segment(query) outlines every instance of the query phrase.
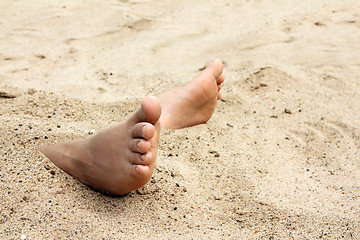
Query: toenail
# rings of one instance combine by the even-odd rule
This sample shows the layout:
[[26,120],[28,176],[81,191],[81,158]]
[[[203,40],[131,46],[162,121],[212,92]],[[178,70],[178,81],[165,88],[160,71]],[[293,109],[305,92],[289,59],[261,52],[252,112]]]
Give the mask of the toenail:
[[140,140],[137,144],[138,149],[140,150]]
[[136,173],[140,174],[138,173],[140,173],[138,167],[139,166],[135,166],[135,169]]
[[146,159],[146,154],[142,154],[140,158],[142,160],[140,161],[145,161]]
[[146,126],[143,126],[142,131],[142,136],[145,137]]

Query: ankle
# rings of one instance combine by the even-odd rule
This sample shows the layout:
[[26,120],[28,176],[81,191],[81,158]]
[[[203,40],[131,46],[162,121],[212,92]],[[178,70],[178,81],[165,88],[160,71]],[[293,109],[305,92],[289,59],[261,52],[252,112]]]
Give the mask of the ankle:
[[76,177],[81,179],[85,179],[86,174],[85,174],[83,166],[85,166],[91,163],[91,159],[86,147],[83,143],[79,142],[70,142],[68,143],[63,143],[63,148],[62,161],[61,161],[63,165],[64,166],[60,167],[70,174]]

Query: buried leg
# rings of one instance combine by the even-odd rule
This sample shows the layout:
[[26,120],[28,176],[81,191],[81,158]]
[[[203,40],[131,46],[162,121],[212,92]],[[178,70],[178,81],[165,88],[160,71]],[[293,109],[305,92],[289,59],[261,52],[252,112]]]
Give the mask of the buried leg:
[[222,60],[216,59],[195,78],[184,86],[175,87],[163,93],[158,96],[162,107],[162,113],[160,119],[161,127],[172,129],[178,129],[188,127],[207,122],[214,112],[217,102],[221,97],[220,89],[224,80]]
[[140,109],[126,120],[102,132],[90,137],[72,142],[60,143],[52,145],[43,145],[39,147],[41,152],[45,155],[60,168],[73,176],[82,182],[100,191],[116,195],[123,195],[144,185],[149,181],[155,166],[159,137],[160,125],[158,121],[161,113],[161,106],[156,97],[147,97],[143,101]]

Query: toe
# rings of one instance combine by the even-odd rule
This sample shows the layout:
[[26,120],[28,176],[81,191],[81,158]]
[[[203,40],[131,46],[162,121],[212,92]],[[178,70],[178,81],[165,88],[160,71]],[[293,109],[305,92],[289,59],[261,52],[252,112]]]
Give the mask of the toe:
[[147,96],[149,97],[144,98],[141,107],[136,113],[134,116],[135,117],[135,121],[140,122],[148,122],[152,124],[156,123],[160,117],[161,113],[161,106],[159,101],[156,97],[152,96]]
[[220,100],[221,98],[221,92],[218,92],[217,95],[217,99]]
[[154,136],[155,132],[154,126],[152,124],[144,122],[143,122],[135,125],[132,129],[132,137],[135,138],[143,138],[147,140],[151,139]]
[[223,64],[221,60],[217,58],[213,60],[209,65],[207,69],[209,69],[211,71],[212,75],[216,77],[217,78],[222,74],[223,68]]
[[222,84],[225,80],[224,74],[222,74],[217,78],[216,79],[218,85]]
[[150,172],[150,170],[149,166],[139,165],[134,165],[132,166],[130,171],[132,176],[136,178],[142,178],[148,176]]
[[129,144],[129,148],[132,152],[139,153],[145,153],[149,151],[151,147],[151,143],[148,141],[141,139],[133,139]]
[[134,164],[147,165],[151,163],[152,159],[152,155],[151,151],[149,151],[145,153],[144,154],[132,152],[132,154],[131,152],[128,158],[131,163]]
[[152,160],[152,157],[153,155],[151,151],[150,151],[146,152],[147,153],[141,155],[140,159],[142,164],[150,164]]

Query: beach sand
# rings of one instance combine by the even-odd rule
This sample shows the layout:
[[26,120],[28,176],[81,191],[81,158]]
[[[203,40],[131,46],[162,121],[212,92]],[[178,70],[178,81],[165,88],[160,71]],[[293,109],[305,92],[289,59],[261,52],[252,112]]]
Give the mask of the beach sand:
[[[250,1],[129,0],[115,1],[0,1],[0,239],[311,239],[360,238],[360,41],[360,1],[290,1],[286,0]],[[60,170],[38,151],[37,145],[82,138],[113,125],[126,118],[139,107],[142,99],[191,80],[214,56],[224,60],[226,81],[222,90],[223,97],[208,123],[180,130],[162,130],[156,167],[150,182],[142,188],[121,197],[109,197],[94,191]]]

